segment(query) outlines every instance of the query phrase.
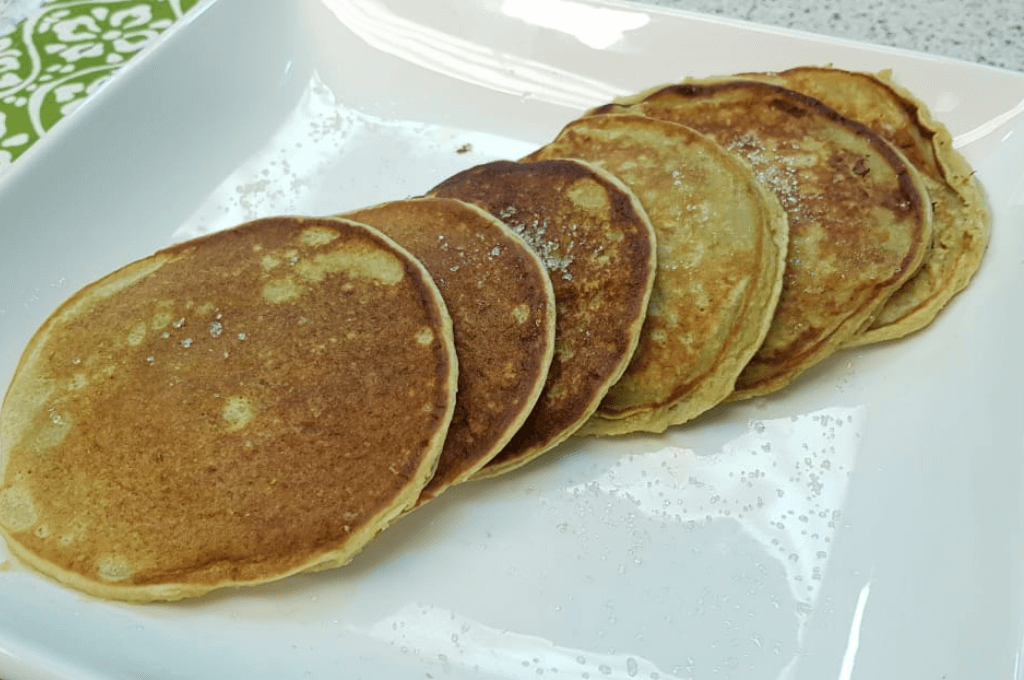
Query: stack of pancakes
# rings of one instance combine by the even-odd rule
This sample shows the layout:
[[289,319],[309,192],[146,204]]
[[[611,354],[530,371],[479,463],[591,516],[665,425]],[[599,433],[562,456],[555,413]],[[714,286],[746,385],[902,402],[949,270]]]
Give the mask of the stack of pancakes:
[[0,411],[0,529],[13,553],[46,575],[94,595],[129,600],[181,599],[226,586],[251,585],[346,563],[382,529],[454,484],[516,469],[572,436],[656,432],[691,420],[719,403],[774,392],[841,348],[900,337],[925,327],[976,272],[987,243],[989,220],[980,188],[946,131],[914,96],[883,75],[805,66],[790,71],[690,81],[658,87],[586,112],[526,159],[481,164],[445,180],[424,195],[321,217],[272,217],[167,248],[82,288],[43,324],[25,350]]

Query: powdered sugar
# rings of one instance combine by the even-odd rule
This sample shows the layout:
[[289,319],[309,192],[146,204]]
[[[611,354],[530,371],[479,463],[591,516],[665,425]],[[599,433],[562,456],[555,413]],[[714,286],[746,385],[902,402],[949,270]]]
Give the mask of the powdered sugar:
[[752,133],[746,133],[729,142],[726,148],[746,159],[750,164],[758,181],[775,193],[781,205],[791,218],[799,216],[802,195],[797,167],[807,164],[775,148],[766,148],[765,142]]
[[[527,244],[538,256],[547,271],[551,274],[560,274],[563,280],[572,280],[572,274],[569,270],[574,261],[574,257],[571,252],[574,246],[574,241],[570,240],[564,249],[558,241],[549,238],[548,233],[551,221],[547,218],[541,219],[537,218],[525,220],[514,219],[517,213],[515,206],[509,205],[498,212],[498,217],[513,231],[524,240]],[[575,232],[577,228],[576,224],[571,224],[566,227],[567,231]]]

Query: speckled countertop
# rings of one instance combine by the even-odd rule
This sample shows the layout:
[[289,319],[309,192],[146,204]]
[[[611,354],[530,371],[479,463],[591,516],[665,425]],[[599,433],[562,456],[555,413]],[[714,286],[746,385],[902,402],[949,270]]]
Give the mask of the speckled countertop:
[[764,24],[935,54],[1024,72],[1024,0],[636,0],[642,2],[709,14],[714,14]]

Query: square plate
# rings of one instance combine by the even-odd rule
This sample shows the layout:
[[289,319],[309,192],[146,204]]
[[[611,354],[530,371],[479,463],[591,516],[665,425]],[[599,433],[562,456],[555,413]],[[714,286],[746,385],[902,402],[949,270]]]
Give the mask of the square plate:
[[6,386],[29,336],[54,308],[77,288],[172,241],[272,213],[329,213],[422,192],[457,170],[494,158],[516,157],[551,138],[578,111],[616,95],[682,77],[820,63],[867,70],[890,68],[947,123],[987,190],[994,218],[991,246],[976,281],[926,331],[901,341],[840,353],[779,395],[718,409],[665,435],[574,441],[515,474],[459,487],[387,530],[347,567],[175,604],[133,605],[100,601],[63,588],[20,566],[0,548],[0,678],[536,678],[1019,678],[1024,588],[1024,368],[1019,348],[1024,329],[1024,76],[1008,71],[697,15],[588,0],[300,0],[217,0],[204,3],[19,160],[0,185],[0,383]]

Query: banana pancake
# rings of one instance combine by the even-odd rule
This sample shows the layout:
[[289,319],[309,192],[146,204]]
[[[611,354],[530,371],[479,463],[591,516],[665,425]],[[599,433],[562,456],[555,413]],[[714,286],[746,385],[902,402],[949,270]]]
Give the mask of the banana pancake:
[[345,217],[374,226],[415,254],[434,277],[452,317],[459,367],[458,390],[454,414],[436,472],[420,496],[420,503],[432,499],[449,486],[469,478],[500,451],[526,419],[541,394],[554,351],[555,327],[555,298],[549,276],[536,253],[498,219],[476,206],[449,198],[419,198],[389,202],[350,213]]
[[434,470],[453,410],[457,371],[450,319],[436,287],[419,261],[374,229],[348,221],[281,217],[261,220],[170,247],[90,284],[71,297],[37,331],[22,357],[0,412],[0,527],[14,555],[59,581],[97,596],[129,600],[170,600],[199,595],[217,587],[258,584],[298,572],[342,565],[415,501]]
[[790,223],[789,249],[780,301],[764,343],[738,378],[732,400],[770,393],[789,384],[796,376],[833,353],[870,321],[885,301],[919,269],[929,246],[932,232],[930,203],[921,177],[896,149],[861,124],[845,118],[816,99],[771,84],[748,80],[726,79],[663,86],[594,110],[594,114],[626,111],[682,123],[702,131],[752,164],[756,176],[777,195]]
[[702,134],[679,124],[636,115],[589,116],[572,122],[551,142],[527,158],[582,158],[616,175],[637,195],[654,228],[657,241],[657,274],[639,345],[624,375],[610,390],[581,434],[619,434],[639,430],[656,431],[690,420],[725,399],[732,391],[736,378],[763,341],[780,293],[788,233],[785,214],[775,196],[762,187],[746,164]]
[[901,337],[927,326],[954,296],[965,288],[979,267],[988,242],[990,219],[981,188],[966,160],[954,149],[948,129],[933,117],[925,104],[894,81],[888,72],[874,74],[821,67],[801,67],[774,74],[755,74],[751,76],[781,85],[816,98],[845,116],[861,122],[899,149],[923,177],[933,208],[934,234],[933,243],[920,270],[891,296],[868,327],[855,335],[847,344],[858,345]]
[[431,191],[433,195],[457,198],[474,203],[501,219],[539,254],[551,277],[556,303],[556,350],[542,395],[524,424],[501,452],[476,475],[480,477],[494,476],[518,468],[568,438],[590,417],[609,388],[621,376],[637,344],[651,292],[655,270],[655,241],[652,226],[633,194],[611,175],[581,162],[561,160],[524,163],[502,161],[483,164],[450,177]]

